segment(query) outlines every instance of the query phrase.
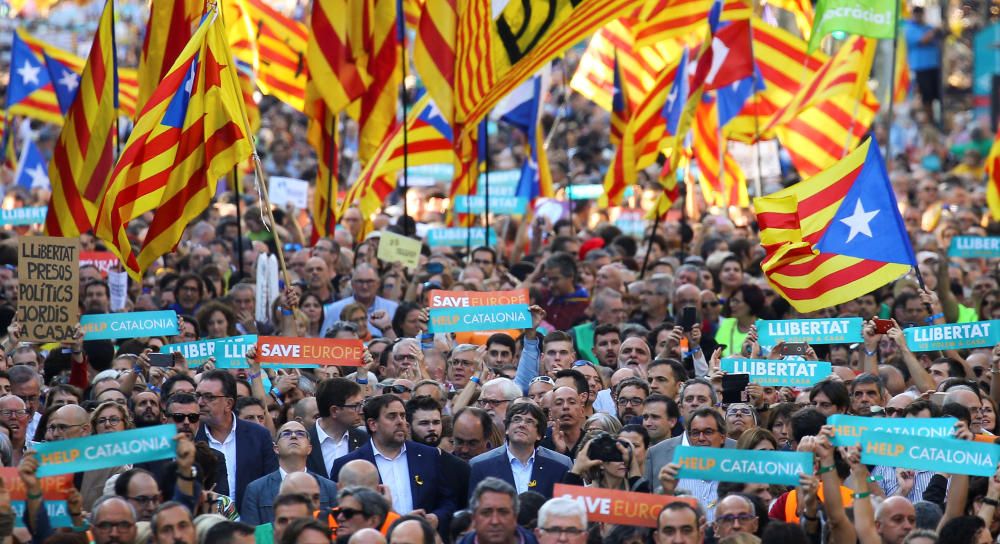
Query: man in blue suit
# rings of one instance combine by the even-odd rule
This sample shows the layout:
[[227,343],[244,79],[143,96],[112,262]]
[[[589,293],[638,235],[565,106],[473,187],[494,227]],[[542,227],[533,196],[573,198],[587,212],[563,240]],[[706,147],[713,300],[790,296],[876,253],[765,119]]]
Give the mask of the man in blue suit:
[[229,495],[239,508],[242,503],[244,492],[250,483],[278,469],[278,462],[270,432],[262,426],[248,421],[238,419],[233,411],[237,396],[235,378],[225,370],[214,370],[204,374],[196,389],[195,396],[198,402],[201,424],[196,435],[196,441],[207,441],[211,448],[222,453],[226,463]]
[[555,484],[561,481],[564,475],[572,467],[572,461],[566,456],[543,447],[538,446],[545,434],[547,420],[540,408],[529,402],[518,402],[508,409],[505,422],[507,441],[506,445],[482,454],[471,460],[471,466],[469,495],[471,496],[477,483],[490,476],[498,478],[514,486],[518,494],[528,491],[535,491],[548,498],[552,497]]
[[[278,430],[277,442],[274,448],[279,458],[279,466],[278,470],[254,481],[247,487],[243,504],[239,508],[241,520],[254,526],[272,522],[274,518],[273,504],[282,483],[290,473],[307,472],[306,461],[312,449],[306,428],[298,421],[289,421]],[[309,495],[317,504],[319,509],[327,509],[336,504],[337,488],[335,483],[324,477],[309,471],[316,483],[316,489]],[[311,495],[318,494],[318,501]]]
[[378,469],[380,480],[391,492],[393,510],[401,514],[415,512],[425,516],[440,532],[446,531],[451,515],[456,509],[455,499],[446,479],[447,475],[442,462],[440,452],[435,448],[407,440],[407,425],[405,407],[401,398],[392,393],[369,398],[364,407],[364,415],[368,431],[371,438],[368,443],[335,461],[331,473],[337,476],[345,464],[356,459],[364,459],[374,464]]

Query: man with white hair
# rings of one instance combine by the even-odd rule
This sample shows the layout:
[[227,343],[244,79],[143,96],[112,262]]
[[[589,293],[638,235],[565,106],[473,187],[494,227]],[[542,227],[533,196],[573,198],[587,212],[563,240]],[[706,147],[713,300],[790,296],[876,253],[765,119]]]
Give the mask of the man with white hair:
[[534,531],[540,544],[584,544],[587,540],[587,517],[585,508],[577,501],[566,498],[556,498],[548,500],[538,511],[538,526]]
[[483,386],[482,391],[478,400],[478,406],[489,413],[495,425],[503,430],[507,411],[512,401],[523,395],[521,389],[511,380],[507,378],[496,378],[486,382]]

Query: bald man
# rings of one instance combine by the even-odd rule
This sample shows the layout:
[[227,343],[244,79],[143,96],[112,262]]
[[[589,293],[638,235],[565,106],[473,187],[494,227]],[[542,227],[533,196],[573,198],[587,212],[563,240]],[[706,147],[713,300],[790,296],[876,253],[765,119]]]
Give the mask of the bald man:
[[915,509],[912,503],[905,497],[896,496],[887,498],[877,509],[875,515],[875,526],[883,544],[900,544],[915,525],[916,519]]
[[[87,411],[78,405],[71,404],[63,406],[54,412],[47,423],[45,436],[47,441],[58,441],[89,436],[92,432]],[[127,467],[117,466],[101,469],[97,469],[79,473],[75,476],[74,481],[81,493],[83,500],[83,510],[90,510],[93,505],[104,493],[105,484],[113,477],[125,471]]]
[[353,533],[348,540],[348,544],[386,544],[386,538],[377,530],[370,528],[365,528]]

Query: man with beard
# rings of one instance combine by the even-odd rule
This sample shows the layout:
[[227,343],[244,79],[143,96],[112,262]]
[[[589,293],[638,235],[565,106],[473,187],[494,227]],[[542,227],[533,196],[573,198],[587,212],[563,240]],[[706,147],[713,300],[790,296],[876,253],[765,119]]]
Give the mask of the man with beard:
[[[111,496],[100,499],[94,506],[91,524],[94,544],[130,544],[135,542],[137,535],[135,511],[123,498],[115,496]],[[35,538],[41,538],[39,534],[35,534]]]
[[624,340],[619,348],[619,352],[617,368],[631,368],[635,370],[645,379],[647,366],[651,360],[651,353],[648,343],[642,338],[633,336]]
[[441,452],[442,462],[451,482],[455,499],[459,509],[464,509],[467,503],[466,493],[470,475],[470,469],[468,463],[450,453],[441,451],[439,446],[443,429],[441,408],[439,403],[429,396],[416,396],[406,403],[406,417],[411,430],[411,439],[416,442],[436,448]]
[[479,455],[489,450],[492,446],[489,441],[489,437],[493,434],[493,424],[492,419],[486,411],[476,407],[465,407],[457,412],[453,418],[453,429],[452,438],[454,447],[453,451],[454,455],[467,462]]
[[150,525],[156,544],[196,544],[197,540],[195,528],[191,513],[184,505],[171,501],[161,505],[153,515]]
[[617,407],[617,418],[624,424],[630,423],[633,418],[641,418],[643,414],[644,402],[649,393],[649,387],[647,383],[638,378],[628,378],[619,383],[616,387],[614,396]]
[[139,428],[147,427],[162,424],[162,419],[159,395],[151,391],[144,391],[134,395],[132,398],[134,419],[135,426]]

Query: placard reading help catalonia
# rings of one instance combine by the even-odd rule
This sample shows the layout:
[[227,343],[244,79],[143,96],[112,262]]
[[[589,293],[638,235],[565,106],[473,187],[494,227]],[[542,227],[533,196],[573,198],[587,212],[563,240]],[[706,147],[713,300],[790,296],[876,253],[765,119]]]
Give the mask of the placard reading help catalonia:
[[32,342],[57,342],[72,339],[75,326],[79,319],[79,263],[80,239],[38,236],[25,236],[18,239],[18,299],[17,318],[24,330],[23,339]]
[[721,360],[720,369],[728,374],[749,374],[751,382],[762,386],[773,387],[810,387],[832,374],[832,364],[828,362],[797,360],[778,360],[741,358],[729,357]]
[[1000,342],[1000,320],[993,320],[964,323],[960,323],[904,328],[907,345],[911,351],[916,352],[959,349],[990,348]]
[[172,424],[156,426],[58,441],[38,443],[35,447],[40,465],[36,475],[40,477],[60,475],[171,458],[175,455],[175,436],[177,432],[176,426]]
[[485,292],[431,290],[430,295],[429,327],[431,333],[438,333],[530,328],[532,324],[531,316],[528,306],[528,291],[523,290]]
[[954,430],[954,425],[958,420],[953,417],[931,418],[877,418],[836,414],[828,418],[828,423],[833,427],[834,433],[832,444],[837,447],[858,445],[864,432],[876,431],[922,438],[950,438]]
[[866,431],[860,438],[862,449],[861,462],[868,465],[885,465],[895,467],[955,474],[989,477],[995,473],[1000,455],[1000,445],[975,441],[960,440],[952,438],[926,438],[875,431]]
[[91,340],[133,338],[156,336],[174,336],[178,334],[178,319],[175,311],[171,310],[85,315],[79,318],[84,330],[84,340]]
[[673,462],[681,465],[679,477],[730,482],[775,484],[792,486],[797,485],[801,473],[811,474],[813,470],[813,457],[812,453],[735,449],[687,446],[678,446],[675,450]]
[[763,346],[774,346],[779,341],[790,342],[806,342],[817,345],[862,342],[863,319],[859,317],[849,318],[815,319],[765,320],[757,320],[756,324],[758,333],[759,344]]

